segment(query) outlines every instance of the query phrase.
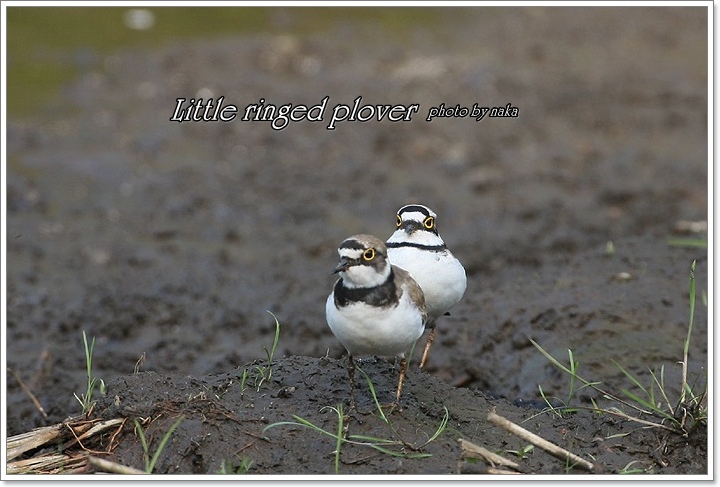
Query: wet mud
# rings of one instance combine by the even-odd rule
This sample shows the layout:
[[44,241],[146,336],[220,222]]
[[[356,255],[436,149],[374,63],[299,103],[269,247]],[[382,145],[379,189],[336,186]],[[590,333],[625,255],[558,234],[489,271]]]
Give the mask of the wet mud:
[[[616,394],[634,387],[618,364],[648,387],[661,369],[673,408],[680,394],[680,368],[690,312],[689,279],[691,262],[696,261],[697,302],[689,351],[689,376],[701,388],[708,364],[707,247],[673,244],[670,239],[702,239],[708,204],[707,88],[707,17],[700,8],[486,8],[439,10],[433,20],[396,31],[361,19],[330,26],[323,32],[290,34],[294,11],[278,9],[276,31],[208,40],[180,40],[152,49],[130,49],[78,59],[80,74],[40,116],[7,120],[7,432],[14,435],[76,415],[86,380],[82,332],[95,339],[93,373],[108,385],[93,415],[129,418],[108,459],[142,469],[142,449],[131,418],[142,418],[153,445],[183,415],[154,472],[215,474],[227,468],[254,474],[335,474],[335,439],[305,425],[268,425],[301,417],[327,431],[338,431],[337,406],[344,405],[346,434],[394,439],[390,454],[362,444],[343,444],[337,471],[342,474],[444,474],[484,472],[483,466],[462,460],[458,437],[518,460],[527,473],[585,473],[537,449],[523,456],[516,453],[528,444],[487,421],[490,409],[596,464],[598,473],[622,473],[629,465],[646,473],[706,474],[708,440],[702,427],[687,437],[586,410],[595,401],[605,407],[619,406],[588,387],[579,389],[533,345],[533,341],[566,365],[570,348],[581,376]],[[395,210],[409,202],[422,202],[437,211],[440,234],[468,271],[467,295],[440,323],[427,368],[409,373],[400,410],[382,420],[360,375],[359,412],[347,412],[348,388],[344,351],[325,323],[324,302],[332,287],[337,245],[349,235],[363,232],[387,238],[394,230]],[[374,104],[421,105],[412,122],[343,122],[328,131],[322,123],[296,122],[276,131],[266,122],[170,122],[177,97],[220,97],[241,107],[259,101],[314,105],[329,95],[328,108],[357,99]],[[441,106],[518,107],[518,116],[475,119],[450,117],[425,121],[428,109]],[[362,361],[381,402],[391,400],[397,369],[380,357]],[[276,326],[269,310],[278,318],[281,329],[270,376],[257,387],[258,370],[266,370]],[[568,401],[582,409],[559,416],[547,410],[538,385],[555,406]],[[425,444],[442,422],[447,410],[447,424],[440,436]],[[30,389],[48,415],[44,418],[23,387]]]

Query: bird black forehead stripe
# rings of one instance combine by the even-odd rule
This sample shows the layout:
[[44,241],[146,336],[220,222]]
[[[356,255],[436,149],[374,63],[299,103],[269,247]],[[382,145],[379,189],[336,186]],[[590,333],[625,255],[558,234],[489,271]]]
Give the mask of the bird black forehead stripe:
[[398,214],[400,214],[408,212],[413,212],[413,211],[421,213],[427,217],[431,215],[430,214],[427,208],[423,206],[419,205],[407,205],[403,207],[398,211]]
[[353,239],[349,239],[342,242],[339,248],[352,249],[361,250],[365,250],[366,248],[365,246],[358,241]]

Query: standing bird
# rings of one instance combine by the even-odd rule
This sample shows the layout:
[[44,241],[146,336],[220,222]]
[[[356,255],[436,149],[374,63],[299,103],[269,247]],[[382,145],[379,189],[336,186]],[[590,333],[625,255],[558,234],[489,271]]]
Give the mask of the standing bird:
[[410,204],[400,208],[397,213],[397,228],[387,241],[388,255],[391,263],[408,271],[423,290],[428,318],[427,326],[431,328],[419,367],[423,368],[434,339],[437,320],[461,299],[466,289],[467,281],[465,269],[447,248],[437,229],[436,213],[426,206],[417,204]]
[[338,249],[340,260],[333,272],[340,276],[326,302],[326,320],[334,335],[349,352],[349,372],[351,395],[351,407],[355,410],[354,356],[365,355],[400,356],[400,374],[393,408],[398,407],[407,366],[405,355],[423,334],[426,320],[425,302],[422,290],[406,271],[390,264],[387,257],[387,249],[383,240],[371,235],[360,234],[348,238],[341,243]]

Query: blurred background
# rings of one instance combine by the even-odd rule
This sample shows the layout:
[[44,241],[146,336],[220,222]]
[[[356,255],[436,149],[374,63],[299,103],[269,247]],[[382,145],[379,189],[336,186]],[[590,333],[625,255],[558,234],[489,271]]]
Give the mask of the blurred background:
[[[706,246],[708,191],[708,10],[701,7],[203,8],[8,7],[7,12],[7,348],[8,434],[18,433],[79,411],[73,392],[84,391],[85,371],[82,332],[96,338],[94,369],[99,378],[131,373],[144,353],[141,370],[196,375],[220,372],[264,357],[275,330],[272,311],[282,325],[278,354],[340,357],[344,352],[325,324],[324,302],[332,287],[337,243],[360,231],[387,238],[394,229],[396,209],[413,201],[435,209],[441,236],[467,269],[467,295],[439,327],[429,370],[454,384],[515,398],[535,398],[539,381],[550,391],[563,380],[527,341],[533,337],[561,356],[571,347],[594,379],[619,377],[610,358],[638,371],[679,360],[688,320],[687,277],[691,260],[698,259],[699,292],[707,289]],[[240,109],[263,98],[269,103],[314,105],[330,95],[328,110],[338,103],[421,104],[412,122],[341,123],[331,132],[324,125],[299,121],[278,132],[262,122],[170,123],[177,98],[220,98]],[[425,120],[428,108],[440,105],[518,107],[518,118]],[[698,370],[707,362],[706,308],[700,307],[692,351]],[[22,390],[21,382],[36,394],[50,417],[43,419]],[[667,238],[700,238],[701,245],[668,245]]]

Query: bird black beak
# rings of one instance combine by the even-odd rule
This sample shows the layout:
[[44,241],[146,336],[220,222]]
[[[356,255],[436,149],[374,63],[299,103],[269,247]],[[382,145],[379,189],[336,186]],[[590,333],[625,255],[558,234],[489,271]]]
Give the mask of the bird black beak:
[[350,263],[346,257],[342,257],[339,262],[338,264],[332,272],[332,274],[336,274],[340,272],[345,271],[350,265]]
[[422,223],[411,220],[404,221],[401,227],[407,234],[410,234],[422,228]]

